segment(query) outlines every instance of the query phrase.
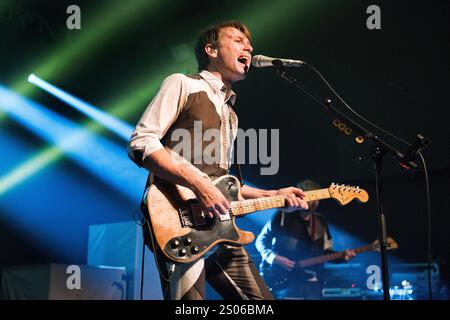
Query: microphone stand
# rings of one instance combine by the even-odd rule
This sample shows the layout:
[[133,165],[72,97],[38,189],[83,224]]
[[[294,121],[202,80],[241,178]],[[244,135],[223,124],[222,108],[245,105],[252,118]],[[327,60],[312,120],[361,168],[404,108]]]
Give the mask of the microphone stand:
[[300,89],[323,106],[327,110],[331,112],[340,120],[357,133],[373,142],[375,146],[371,153],[374,165],[377,202],[379,226],[379,237],[381,258],[383,291],[384,300],[390,300],[389,286],[388,258],[387,253],[387,234],[385,217],[383,209],[381,181],[382,163],[383,158],[386,153],[390,154],[395,158],[401,161],[404,157],[404,155],[381,139],[381,138],[347,116],[337,109],[329,98],[323,99],[319,98],[295,79],[292,75],[288,74],[283,66],[280,64],[275,67],[276,73],[291,84]]

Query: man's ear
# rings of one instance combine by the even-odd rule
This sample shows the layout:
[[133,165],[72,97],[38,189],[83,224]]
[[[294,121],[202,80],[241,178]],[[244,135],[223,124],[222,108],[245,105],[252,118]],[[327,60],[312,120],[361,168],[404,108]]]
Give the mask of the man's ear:
[[216,58],[217,56],[217,49],[212,46],[214,45],[208,44],[205,47],[205,52],[210,56]]

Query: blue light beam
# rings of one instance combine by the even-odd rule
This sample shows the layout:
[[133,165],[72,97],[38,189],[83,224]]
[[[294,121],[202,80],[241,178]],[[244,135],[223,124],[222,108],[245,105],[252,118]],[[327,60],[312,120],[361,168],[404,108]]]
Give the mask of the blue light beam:
[[127,141],[130,137],[133,130],[132,126],[100,110],[94,106],[64,91],[32,74],[30,74],[28,78],[29,82],[35,85],[68,104],[110,130],[122,138]]
[[127,158],[126,147],[109,141],[95,134],[67,119],[47,109],[43,106],[33,101],[21,96],[0,84],[0,108],[4,111],[14,120],[44,140],[60,149],[68,156],[101,180],[115,188],[133,201],[138,201],[147,176]]

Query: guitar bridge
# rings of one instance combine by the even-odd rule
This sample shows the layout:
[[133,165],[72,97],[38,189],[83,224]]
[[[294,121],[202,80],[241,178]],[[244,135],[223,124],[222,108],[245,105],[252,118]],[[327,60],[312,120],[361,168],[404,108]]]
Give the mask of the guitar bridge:
[[225,214],[220,214],[219,216],[219,220],[222,221],[226,221],[231,219],[230,213],[229,211]]
[[193,227],[193,224],[190,217],[190,209],[188,208],[180,208],[179,210],[179,214],[182,226],[183,227]]
[[183,227],[201,227],[207,225],[207,218],[201,207],[200,203],[196,202],[190,204],[189,207],[179,208],[179,212],[181,223]]

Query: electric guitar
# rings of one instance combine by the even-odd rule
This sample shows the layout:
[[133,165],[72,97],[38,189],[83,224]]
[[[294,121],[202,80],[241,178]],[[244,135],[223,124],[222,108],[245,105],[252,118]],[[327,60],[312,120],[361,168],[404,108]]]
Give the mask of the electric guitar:
[[[230,203],[230,209],[228,213],[210,218],[208,214],[204,213],[195,195],[190,189],[169,183],[161,179],[156,179],[149,189],[147,196],[147,206],[153,235],[154,245],[158,246],[167,258],[176,263],[189,263],[195,261],[219,243],[224,243],[239,246],[248,244],[254,240],[253,233],[239,229],[235,223],[235,218],[257,211],[275,208],[285,207],[286,196],[276,196],[244,200],[240,194],[240,183],[236,177],[225,174],[212,182],[224,195]],[[346,205],[355,198],[361,202],[368,202],[368,195],[366,191],[357,187],[353,187],[335,184],[331,184],[329,188],[307,191],[305,200],[308,201],[332,198],[336,200],[342,205]]]
[[[289,286],[289,283],[294,283],[295,281],[305,277],[306,276],[302,273],[304,268],[324,263],[330,261],[341,259],[345,258],[345,251],[332,253],[302,260],[296,261],[294,267],[289,271],[274,263],[270,265],[266,263],[262,264],[261,272],[268,287],[272,290],[277,291],[281,289],[284,289]],[[357,254],[367,251],[379,251],[380,249],[379,241],[377,240],[371,244],[354,249]],[[398,245],[393,238],[387,237],[387,250],[397,249]]]

